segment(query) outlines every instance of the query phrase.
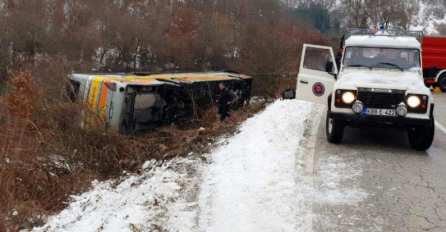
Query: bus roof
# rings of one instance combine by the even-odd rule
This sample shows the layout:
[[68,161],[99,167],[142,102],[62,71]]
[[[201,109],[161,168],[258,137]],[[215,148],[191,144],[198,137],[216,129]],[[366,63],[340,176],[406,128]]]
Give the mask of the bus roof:
[[109,74],[111,73],[103,74],[72,74],[72,77],[76,79],[86,79],[94,77],[100,77],[108,80],[125,82],[135,84],[153,84],[160,83],[159,79],[160,80],[173,81],[192,82],[209,81],[214,81],[236,79],[250,79],[251,77],[246,75],[228,72],[205,72],[201,73],[177,73],[155,74],[143,74],[127,73]]

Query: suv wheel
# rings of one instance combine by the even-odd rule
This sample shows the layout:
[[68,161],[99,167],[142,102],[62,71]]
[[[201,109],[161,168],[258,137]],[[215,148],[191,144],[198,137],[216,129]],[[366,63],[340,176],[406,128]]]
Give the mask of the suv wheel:
[[440,76],[437,83],[438,85],[438,86],[442,92],[446,92],[446,74],[444,74]]
[[345,124],[343,121],[339,120],[332,119],[329,117],[329,113],[327,111],[326,128],[326,133],[328,142],[335,144],[341,143],[344,133]]
[[435,121],[432,117],[430,125],[426,126],[417,126],[409,127],[408,130],[408,134],[409,142],[412,148],[418,151],[425,151],[430,148],[433,142],[435,131]]

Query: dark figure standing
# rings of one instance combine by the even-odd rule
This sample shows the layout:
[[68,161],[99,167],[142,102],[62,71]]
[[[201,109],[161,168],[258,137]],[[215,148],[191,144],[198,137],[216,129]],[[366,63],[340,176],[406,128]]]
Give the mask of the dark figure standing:
[[225,84],[224,83],[220,83],[219,87],[221,91],[220,98],[218,99],[219,107],[219,112],[218,112],[221,116],[221,121],[223,121],[227,118],[225,117],[230,117],[230,116],[229,112],[232,99],[232,95],[228,89],[227,89]]

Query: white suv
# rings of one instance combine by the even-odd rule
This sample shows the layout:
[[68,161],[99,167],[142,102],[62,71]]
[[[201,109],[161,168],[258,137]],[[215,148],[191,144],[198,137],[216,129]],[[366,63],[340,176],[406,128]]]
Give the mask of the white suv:
[[434,104],[430,89],[425,86],[422,72],[421,45],[415,37],[389,35],[383,32],[372,35],[352,35],[345,42],[345,46],[339,69],[334,64],[334,56],[332,48],[328,47],[311,45],[304,45],[297,88],[297,98],[318,103],[328,104],[326,131],[328,141],[332,143],[341,143],[345,126],[356,127],[366,126],[391,127],[407,130],[410,144],[413,149],[423,151],[429,149],[433,141],[435,128],[435,121],[433,116]]

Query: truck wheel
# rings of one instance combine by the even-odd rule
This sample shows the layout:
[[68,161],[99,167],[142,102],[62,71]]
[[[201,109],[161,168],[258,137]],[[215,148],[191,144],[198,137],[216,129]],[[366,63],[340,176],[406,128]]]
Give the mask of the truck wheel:
[[446,92],[446,74],[444,74],[440,76],[437,83],[438,85],[438,86],[442,92]]
[[329,118],[329,114],[327,111],[326,128],[326,133],[328,142],[335,144],[341,143],[344,133],[345,123],[342,121]]
[[418,151],[425,151],[430,148],[433,142],[435,131],[435,120],[432,118],[430,125],[426,126],[419,126],[409,127],[408,130],[408,134],[409,142],[412,148]]

